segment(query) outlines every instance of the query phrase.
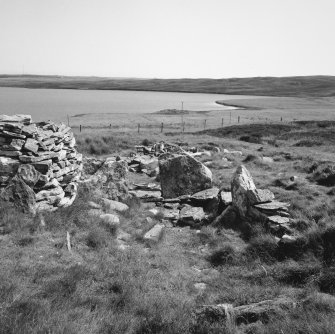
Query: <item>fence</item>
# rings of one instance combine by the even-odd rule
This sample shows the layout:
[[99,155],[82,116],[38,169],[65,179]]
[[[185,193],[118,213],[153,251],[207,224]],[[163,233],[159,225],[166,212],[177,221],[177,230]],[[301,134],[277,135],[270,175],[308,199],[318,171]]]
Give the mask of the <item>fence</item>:
[[242,125],[260,123],[266,124],[291,123],[296,120],[282,117],[284,116],[270,117],[249,117],[238,115],[231,115],[231,114],[225,117],[201,117],[191,118],[184,117],[181,119],[174,119],[162,121],[158,119],[149,119],[118,121],[114,121],[113,123],[101,122],[94,124],[86,122],[82,124],[71,123],[68,117],[68,124],[73,128],[77,128],[81,132],[85,132],[85,130],[98,128],[116,131],[130,131],[140,133],[148,131],[156,133],[167,133],[172,132],[187,133],[235,125]]

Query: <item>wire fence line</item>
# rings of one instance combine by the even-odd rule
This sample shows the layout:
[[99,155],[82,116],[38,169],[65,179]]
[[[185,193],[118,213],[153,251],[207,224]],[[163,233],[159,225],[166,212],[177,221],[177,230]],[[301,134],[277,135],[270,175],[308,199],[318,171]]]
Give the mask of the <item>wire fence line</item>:
[[68,125],[79,130],[79,132],[83,132],[88,129],[100,128],[103,129],[117,130],[121,131],[130,130],[139,133],[149,131],[160,133],[171,132],[178,132],[182,133],[187,132],[197,132],[203,130],[225,127],[236,125],[243,125],[260,123],[265,124],[288,124],[294,122],[296,119],[289,119],[282,116],[272,117],[247,117],[239,115],[235,115],[232,117],[224,117],[216,118],[212,117],[194,118],[189,118],[183,117],[183,119],[179,121],[175,120],[171,121],[161,121],[158,119],[141,119],[141,121],[132,121],[116,123],[109,123],[96,125],[82,124],[75,124],[71,125],[69,120]]

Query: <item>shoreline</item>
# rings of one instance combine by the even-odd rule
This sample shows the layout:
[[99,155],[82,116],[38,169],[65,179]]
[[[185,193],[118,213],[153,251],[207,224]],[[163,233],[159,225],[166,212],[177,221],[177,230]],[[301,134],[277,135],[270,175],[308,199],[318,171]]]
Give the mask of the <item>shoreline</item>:
[[262,110],[262,108],[256,107],[249,107],[237,104],[229,103],[224,102],[220,100],[214,102],[216,103],[223,106],[234,108],[234,109],[231,110]]

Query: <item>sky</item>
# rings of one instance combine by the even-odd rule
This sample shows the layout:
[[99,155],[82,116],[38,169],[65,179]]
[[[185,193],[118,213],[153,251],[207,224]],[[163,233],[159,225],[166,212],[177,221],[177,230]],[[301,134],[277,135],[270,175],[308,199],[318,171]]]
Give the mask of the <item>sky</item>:
[[0,0],[0,73],[13,74],[42,74],[149,78],[220,78],[266,76],[319,75],[335,75],[335,0],[330,0]]

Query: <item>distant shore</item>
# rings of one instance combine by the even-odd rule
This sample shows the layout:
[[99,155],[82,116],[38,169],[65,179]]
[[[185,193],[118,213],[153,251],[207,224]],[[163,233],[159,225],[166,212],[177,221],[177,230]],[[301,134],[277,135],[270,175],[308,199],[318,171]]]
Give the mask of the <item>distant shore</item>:
[[176,92],[185,93],[223,94],[232,95],[262,96],[293,97],[330,97],[334,96],[335,86],[335,76],[307,76],[285,77],[264,77],[242,78],[218,79],[203,78],[195,79],[149,79],[127,78],[119,78],[67,76],[15,75],[0,75],[0,87],[40,88],[45,89],[68,89],[91,90],[117,90],[140,91]]

